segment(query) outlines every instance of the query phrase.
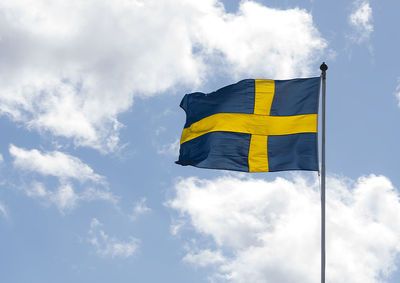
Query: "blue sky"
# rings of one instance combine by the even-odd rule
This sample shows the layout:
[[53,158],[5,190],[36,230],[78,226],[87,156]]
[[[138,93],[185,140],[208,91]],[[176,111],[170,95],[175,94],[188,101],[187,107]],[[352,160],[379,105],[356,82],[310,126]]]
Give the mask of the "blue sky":
[[35,282],[319,282],[319,191],[317,173],[291,172],[248,174],[184,167],[174,164],[178,154],[178,142],[185,118],[179,104],[184,94],[193,91],[209,92],[246,78],[284,79],[319,75],[322,60],[328,64],[327,83],[327,282],[400,282],[400,214],[398,160],[400,156],[398,123],[400,116],[400,87],[398,21],[399,2],[363,0],[345,1],[283,1],[151,0],[85,1],[5,0],[0,3],[0,232],[0,282]]

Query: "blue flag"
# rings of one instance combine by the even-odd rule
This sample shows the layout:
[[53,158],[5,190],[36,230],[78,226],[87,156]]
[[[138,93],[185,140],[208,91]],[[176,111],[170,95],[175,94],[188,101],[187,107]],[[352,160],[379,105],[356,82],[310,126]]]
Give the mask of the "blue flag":
[[190,165],[202,168],[220,169],[250,172],[268,172],[290,170],[318,170],[318,139],[317,135],[318,119],[318,105],[320,77],[285,80],[263,80],[246,79],[208,94],[198,92],[185,95],[180,105],[186,113],[186,122],[181,136],[179,160],[175,163],[182,165]]

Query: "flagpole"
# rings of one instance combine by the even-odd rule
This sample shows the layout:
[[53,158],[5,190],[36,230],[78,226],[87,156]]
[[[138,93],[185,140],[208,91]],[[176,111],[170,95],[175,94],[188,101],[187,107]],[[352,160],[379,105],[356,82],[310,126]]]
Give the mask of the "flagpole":
[[325,243],[325,107],[326,85],[326,71],[329,67],[323,62],[320,67],[321,72],[322,88],[322,133],[321,164],[321,283],[325,283],[326,256]]

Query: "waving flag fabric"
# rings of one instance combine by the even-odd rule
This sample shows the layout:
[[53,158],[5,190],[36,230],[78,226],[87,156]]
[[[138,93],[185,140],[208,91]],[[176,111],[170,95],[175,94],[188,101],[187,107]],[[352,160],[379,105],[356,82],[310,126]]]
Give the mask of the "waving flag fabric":
[[250,172],[266,172],[290,170],[318,170],[317,127],[318,102],[320,77],[286,80],[246,79],[208,94],[198,92],[185,95],[180,105],[186,111],[186,121],[182,134],[180,144],[180,155],[177,163],[181,165],[190,165],[203,168],[221,169]]

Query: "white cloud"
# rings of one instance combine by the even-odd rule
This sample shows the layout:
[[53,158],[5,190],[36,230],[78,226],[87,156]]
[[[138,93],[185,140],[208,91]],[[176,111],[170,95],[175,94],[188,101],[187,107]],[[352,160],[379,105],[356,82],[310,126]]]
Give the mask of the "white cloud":
[[226,258],[222,255],[221,251],[214,251],[207,249],[203,250],[201,250],[197,253],[188,252],[185,256],[184,255],[183,261],[202,267],[203,267],[214,264],[220,264],[225,262]]
[[0,216],[1,214],[4,218],[8,218],[8,213],[5,206],[1,201],[0,203]]
[[128,241],[121,241],[115,238],[116,237],[111,237],[107,234],[101,229],[102,223],[95,218],[93,218],[90,225],[89,236],[89,243],[96,249],[96,253],[102,257],[121,258],[127,258],[132,256],[136,253],[139,246],[139,240],[135,238],[130,237]]
[[92,181],[96,183],[105,183],[105,178],[93,172],[93,169],[76,157],[57,151],[42,153],[36,149],[26,150],[15,146],[11,144],[8,150],[14,159],[14,166],[20,169],[35,172],[44,175],[54,176],[63,179],[69,178],[76,179],[82,182],[88,181]]
[[372,9],[370,5],[369,1],[356,1],[355,3],[356,9],[349,15],[349,21],[352,26],[355,30],[355,34],[351,37],[359,43],[369,39],[371,34],[374,29],[372,22]]
[[[307,180],[299,175],[294,175],[291,181],[279,177],[272,181],[248,178],[224,177],[213,180],[202,180],[195,178],[182,179],[175,186],[176,196],[166,204],[179,212],[179,219],[197,231],[202,240],[193,242],[183,260],[198,266],[213,266],[216,270],[212,277],[213,282],[308,282],[319,282],[320,242],[320,198],[317,179]],[[395,268],[395,260],[400,252],[400,205],[398,193],[386,177],[371,175],[354,181],[333,177],[327,179],[327,281],[332,282],[373,283],[382,282]],[[216,247],[210,250],[210,244]]]
[[77,146],[89,146],[104,152],[114,151],[118,148],[121,123],[117,121],[118,115],[131,107],[134,96],[151,96],[181,84],[195,86],[217,72],[236,78],[243,76],[270,77],[278,78],[307,75],[327,45],[313,25],[311,14],[304,10],[297,9],[279,10],[266,7],[252,1],[242,1],[236,14],[227,14],[218,0],[167,0],[163,1],[95,0],[82,1],[76,0],[19,0],[5,0],[0,2],[0,31],[1,35],[0,60],[0,113],[33,129],[72,139]]
[[59,210],[63,214],[76,208],[79,202],[86,201],[86,202],[90,201],[101,200],[110,202],[116,204],[118,200],[111,192],[103,190],[90,188],[84,188],[77,191],[72,184],[68,183],[62,183],[57,187],[59,188],[51,189],[46,188],[46,185],[40,182],[34,181],[29,186],[25,186],[21,189],[23,189],[27,196],[38,200],[46,206],[54,204]]
[[[29,186],[24,185],[22,188],[29,197],[37,199],[46,205],[55,204],[62,214],[75,208],[79,202],[84,201],[102,200],[117,204],[117,197],[112,194],[108,189],[106,185],[106,181],[104,177],[95,173],[89,166],[76,157],[57,151],[43,153],[35,149],[29,150],[10,145],[10,153],[14,160],[13,165],[18,169],[36,173],[45,176],[53,176],[58,178],[59,184],[57,188],[48,189],[44,183],[36,181],[31,182]],[[81,183],[78,189],[74,188],[72,183],[75,179]]]
[[152,210],[147,206],[146,202],[146,198],[144,197],[135,203],[134,204],[132,211],[133,211],[132,216],[131,214],[131,219],[134,220],[140,215],[147,213],[148,213]]
[[78,197],[75,193],[72,187],[68,184],[59,187],[56,193],[51,196],[52,201],[56,203],[58,206],[60,210],[71,209],[75,207]]
[[80,199],[83,200],[87,201],[100,200],[108,201],[116,205],[118,201],[118,197],[116,196],[111,192],[107,190],[102,190],[90,187],[89,187],[84,190],[80,196]]
[[0,163],[1,165],[4,161],[4,159],[1,153],[0,156]]

